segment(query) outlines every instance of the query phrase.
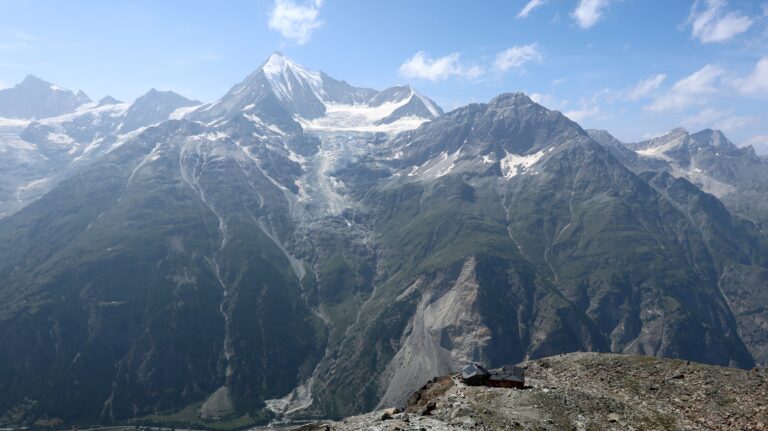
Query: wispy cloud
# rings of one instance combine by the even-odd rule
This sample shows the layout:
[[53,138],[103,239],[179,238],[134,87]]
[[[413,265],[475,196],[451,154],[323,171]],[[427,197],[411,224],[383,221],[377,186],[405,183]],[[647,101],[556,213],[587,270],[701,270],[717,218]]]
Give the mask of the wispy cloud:
[[294,41],[300,45],[307,43],[310,39],[312,32],[323,24],[319,17],[320,9],[322,5],[322,0],[312,0],[303,4],[298,4],[291,0],[275,0],[274,7],[270,14],[268,25],[270,29],[276,30],[285,37]]
[[648,78],[637,83],[633,88],[628,91],[627,98],[634,101],[638,100],[648,95],[652,92],[659,88],[666,78],[666,74],[658,74]]
[[764,57],[756,65],[752,73],[744,78],[736,79],[733,82],[736,89],[742,93],[747,94],[763,93],[768,92],[768,57]]
[[706,108],[696,114],[685,117],[682,121],[682,125],[689,128],[693,128],[705,125],[709,125],[729,114],[728,112],[712,108]]
[[600,114],[601,112],[599,108],[595,106],[592,107],[579,109],[566,112],[564,115],[573,121],[580,122],[586,119],[594,117]]
[[551,93],[544,94],[535,92],[528,95],[534,102],[546,107],[549,109],[555,109],[562,110],[571,102],[566,99],[561,100],[557,98]]
[[527,17],[533,10],[545,4],[547,0],[530,0],[521,10],[517,15],[517,19],[523,19]]
[[423,79],[433,81],[439,81],[451,78],[474,79],[481,77],[489,71],[495,71],[501,73],[520,68],[527,63],[542,60],[542,55],[536,42],[528,45],[514,46],[503,51],[497,53],[492,64],[465,63],[459,53],[455,52],[442,57],[431,58],[425,51],[419,51],[401,65],[399,69],[400,75],[409,78]]
[[603,19],[605,11],[611,0],[579,0],[577,7],[572,11],[571,15],[582,29],[588,29],[595,25],[598,22]]
[[768,154],[768,135],[756,135],[744,142],[743,142],[742,146],[752,146],[758,154]]
[[723,42],[747,31],[754,23],[753,19],[735,11],[726,12],[727,4],[727,0],[696,0],[692,7],[688,21],[692,29],[692,36],[700,40],[701,43]]
[[400,67],[399,71],[401,75],[407,78],[411,78],[424,79],[432,81],[444,80],[453,77],[472,79],[480,76],[485,72],[482,67],[474,65],[470,66],[462,63],[459,53],[452,53],[443,57],[431,58],[423,51],[419,51],[415,55],[404,62]]
[[497,54],[494,63],[494,67],[497,71],[504,72],[512,68],[518,68],[527,63],[533,61],[541,61],[542,55],[537,44],[533,43],[533,44],[518,46],[514,46],[498,53]]
[[722,130],[727,132],[745,128],[752,125],[756,122],[756,118],[751,116],[745,116],[733,115],[733,110],[721,110],[713,108],[706,108],[701,111],[693,115],[685,117],[681,123],[684,127],[691,128],[697,128],[704,127]]
[[713,93],[717,91],[716,84],[724,73],[722,69],[713,65],[706,65],[701,69],[690,75],[676,82],[667,93],[655,99],[651,104],[646,107],[647,110],[658,112],[671,111],[678,111],[686,108],[694,104],[698,101],[702,101],[702,96]]
[[575,104],[574,108],[563,114],[574,121],[579,122],[592,118],[604,121],[612,116],[611,112],[603,110],[602,106],[613,103],[621,97],[621,93],[607,88],[594,92],[591,96],[580,98]]
[[1,32],[0,35],[0,51],[18,51],[31,48],[36,42],[40,41],[40,38],[17,29],[8,29]]
[[534,92],[528,96],[536,103],[546,106],[551,106],[555,100],[551,94],[545,94]]

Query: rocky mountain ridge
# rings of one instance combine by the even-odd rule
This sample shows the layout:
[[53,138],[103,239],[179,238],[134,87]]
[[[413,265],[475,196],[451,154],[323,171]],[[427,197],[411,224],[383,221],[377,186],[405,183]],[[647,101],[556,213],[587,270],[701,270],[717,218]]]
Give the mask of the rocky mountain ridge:
[[97,102],[87,101],[62,114],[39,119],[11,121],[0,119],[0,151],[2,155],[0,162],[4,172],[0,180],[0,218],[8,216],[41,196],[67,177],[138,134],[147,127],[165,121],[201,104],[169,91],[161,92],[153,89],[129,105],[108,96]]
[[676,177],[684,178],[696,185],[704,191],[718,197],[735,213],[763,226],[768,219],[768,204],[765,193],[768,188],[768,165],[764,157],[759,157],[751,146],[739,147],[729,141],[721,131],[706,129],[692,134],[681,128],[676,128],[661,136],[643,142],[623,144],[604,130],[592,130],[588,131],[595,140],[606,146],[627,166],[635,172],[649,171],[665,171]]
[[13,347],[0,352],[0,407],[5,423],[33,423],[43,417],[67,422],[118,422],[141,417],[171,422],[258,424],[281,418],[341,417],[403,402],[429,378],[446,374],[468,360],[496,365],[581,350],[673,357],[745,368],[764,362],[768,344],[764,317],[767,264],[765,237],[756,224],[735,216],[717,199],[686,180],[661,172],[636,171],[559,112],[547,110],[519,92],[444,113],[409,86],[379,91],[353,87],[276,54],[215,103],[198,106],[173,96],[147,95],[169,120],[136,114],[148,126],[126,126],[130,107],[110,101],[57,120],[48,119],[29,124],[18,144],[47,149],[57,133],[71,137],[59,150],[60,157],[83,160],[31,201],[0,221],[0,344]]
[[0,90],[0,117],[6,118],[21,119],[46,118],[72,112],[75,108],[91,101],[86,94],[81,91],[76,93],[45,81],[33,75],[27,75],[23,81],[12,88]]

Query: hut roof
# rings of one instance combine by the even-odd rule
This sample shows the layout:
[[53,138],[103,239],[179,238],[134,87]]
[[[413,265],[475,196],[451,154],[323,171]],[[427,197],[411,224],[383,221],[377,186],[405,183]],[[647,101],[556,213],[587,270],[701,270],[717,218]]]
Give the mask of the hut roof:
[[489,371],[482,366],[478,364],[469,364],[462,368],[462,378],[467,379],[476,376],[486,376],[490,375]]

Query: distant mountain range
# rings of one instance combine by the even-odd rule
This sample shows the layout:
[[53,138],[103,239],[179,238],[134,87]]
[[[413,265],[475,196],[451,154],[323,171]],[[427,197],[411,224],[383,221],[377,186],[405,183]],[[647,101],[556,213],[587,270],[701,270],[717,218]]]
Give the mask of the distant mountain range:
[[21,83],[12,88],[0,90],[0,117],[13,118],[43,118],[55,116],[71,112],[81,105],[91,101],[86,94],[81,91],[75,94],[71,91],[44,81],[32,75],[28,75]]
[[0,343],[0,424],[111,423],[138,418],[150,422],[204,427],[216,420],[220,426],[242,427],[284,417],[340,417],[385,405],[399,404],[426,381],[472,360],[497,365],[579,350],[666,356],[745,368],[768,363],[768,252],[764,231],[766,162],[748,148],[737,148],[719,132],[706,130],[692,135],[680,130],[640,144],[623,144],[604,131],[586,131],[559,112],[546,109],[521,93],[503,94],[484,104],[472,104],[444,113],[433,101],[406,85],[380,91],[355,87],[276,54],[215,103],[201,104],[170,92],[151,91],[130,105],[111,99],[82,103],[43,118],[40,106],[20,108],[0,123]]
[[731,211],[762,226],[768,224],[768,159],[758,156],[752,147],[738,147],[726,138],[722,132],[708,129],[692,134],[679,127],[659,137],[638,143],[623,144],[610,135],[607,131],[589,130],[590,136],[611,150],[618,159],[635,172],[648,171],[665,171],[676,177],[686,179],[704,191],[721,199]]

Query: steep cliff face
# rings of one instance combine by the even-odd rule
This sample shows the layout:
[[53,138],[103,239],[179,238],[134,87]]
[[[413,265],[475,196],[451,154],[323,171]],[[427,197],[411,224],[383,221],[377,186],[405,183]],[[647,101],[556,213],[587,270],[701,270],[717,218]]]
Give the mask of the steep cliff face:
[[[541,136],[564,136],[564,141],[530,138],[526,118],[538,118],[538,108],[517,95],[515,107],[482,114],[496,119],[467,124],[466,113],[459,111],[393,140],[391,152],[404,154],[390,162],[399,169],[363,199],[374,215],[374,227],[381,239],[380,272],[384,274],[371,299],[362,308],[330,365],[321,363],[325,384],[319,391],[321,400],[340,400],[338,414],[372,407],[380,398],[392,403],[407,398],[406,384],[415,376],[434,377],[460,359],[497,364],[576,350],[596,350],[689,358],[718,364],[750,367],[754,358],[739,335],[739,326],[718,283],[726,262],[741,262],[751,268],[762,268],[756,241],[760,234],[739,225],[722,206],[704,205],[692,210],[680,202],[714,199],[687,182],[674,193],[658,189],[626,168],[605,149],[591,140],[575,124],[555,118],[554,126],[571,130],[550,130]],[[435,147],[432,159],[419,156],[415,169],[408,163],[408,142],[427,140]],[[454,297],[442,291],[463,292],[461,306],[454,304],[455,314],[441,311],[439,321],[431,317]],[[481,136],[482,147],[473,146],[471,136],[462,139],[456,148],[450,147],[458,133],[443,124]],[[749,238],[751,261],[728,248]],[[346,396],[332,387],[365,394],[368,398]],[[461,321],[465,332],[451,330],[451,318]],[[508,162],[516,148],[526,149],[514,162]],[[516,125],[500,133],[494,123]],[[470,333],[474,343],[463,343],[462,335]],[[364,375],[382,375],[377,381],[364,380]],[[404,262],[398,254],[415,257]]]
[[[474,258],[470,258],[465,261],[456,281],[441,292],[437,285],[432,289],[424,289],[412,318],[405,331],[401,346],[388,365],[382,378],[386,381],[386,391],[378,405],[391,405],[400,404],[404,401],[403,395],[415,391],[425,376],[435,376],[451,372],[466,363],[485,356],[491,341],[491,329],[483,323],[482,312],[479,295],[480,286],[476,274],[476,262]],[[420,291],[417,280],[412,289]],[[407,291],[400,295],[411,294]]]

